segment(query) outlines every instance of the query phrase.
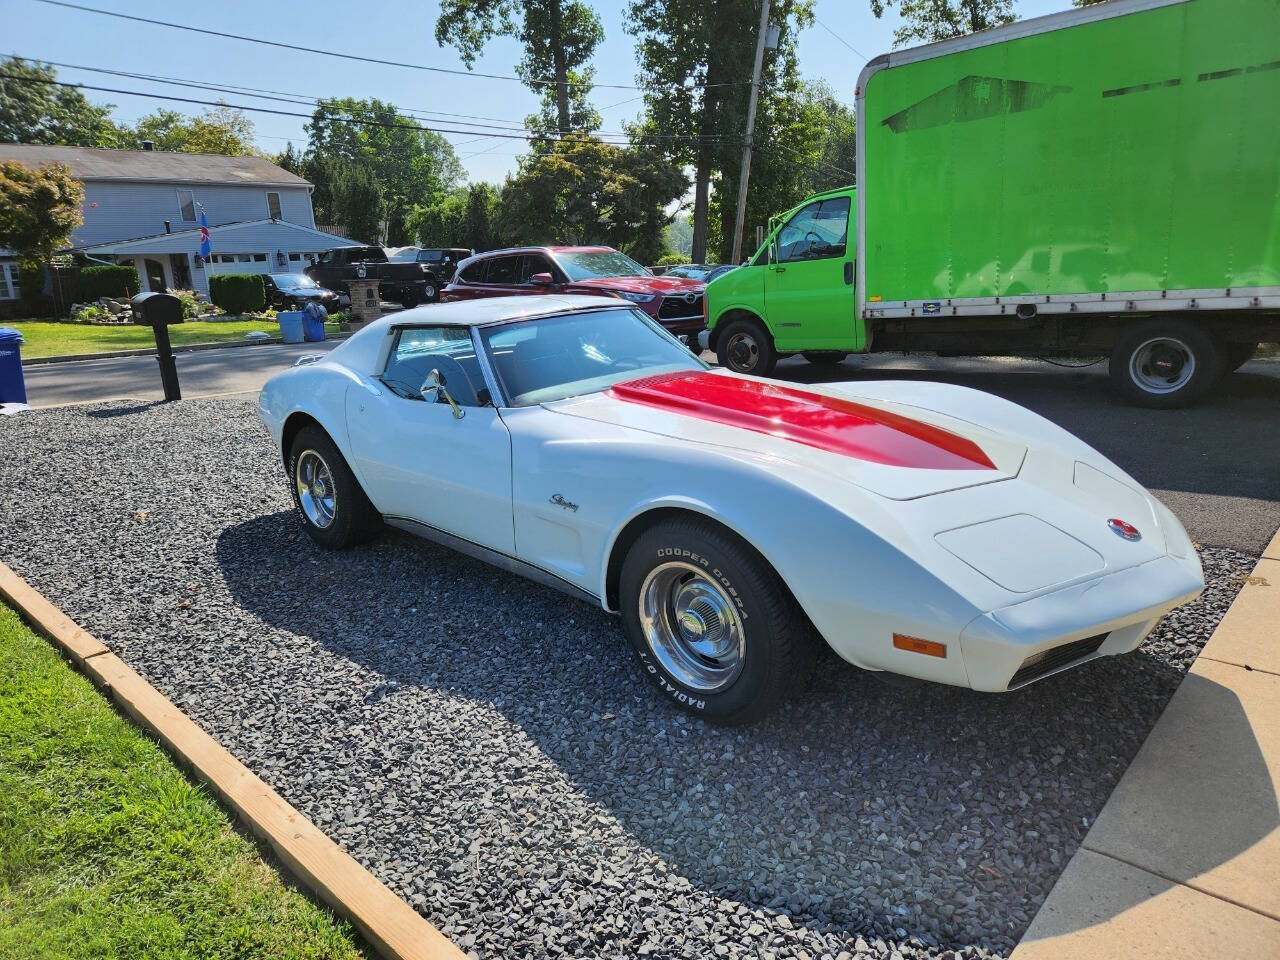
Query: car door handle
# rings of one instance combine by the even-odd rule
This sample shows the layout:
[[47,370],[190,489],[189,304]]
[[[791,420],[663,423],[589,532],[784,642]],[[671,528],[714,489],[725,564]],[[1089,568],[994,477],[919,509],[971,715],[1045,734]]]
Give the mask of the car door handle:
[[854,281],[853,277],[854,269],[854,265],[852,261],[847,261],[844,265],[844,281],[846,285],[852,285]]
[[786,272],[786,266],[775,266],[775,272],[780,274]]

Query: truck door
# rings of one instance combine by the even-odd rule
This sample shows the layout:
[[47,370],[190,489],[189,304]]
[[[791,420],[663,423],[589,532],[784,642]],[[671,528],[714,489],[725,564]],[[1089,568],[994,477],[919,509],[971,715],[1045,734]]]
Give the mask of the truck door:
[[765,305],[768,322],[779,350],[820,349],[859,350],[862,346],[855,315],[853,251],[848,250],[850,197],[840,196],[815,200],[801,208],[779,231],[771,247],[771,259],[765,273]]

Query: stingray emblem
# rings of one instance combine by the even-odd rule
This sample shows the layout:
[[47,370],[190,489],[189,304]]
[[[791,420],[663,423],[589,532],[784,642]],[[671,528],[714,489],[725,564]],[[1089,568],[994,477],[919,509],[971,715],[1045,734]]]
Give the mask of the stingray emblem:
[[566,509],[573,512],[577,512],[580,505],[567,500],[560,493],[555,493],[550,497],[549,502],[555,505]]
[[1141,533],[1135,526],[1123,520],[1112,518],[1107,521],[1109,528],[1118,536],[1128,541],[1135,542],[1141,540]]

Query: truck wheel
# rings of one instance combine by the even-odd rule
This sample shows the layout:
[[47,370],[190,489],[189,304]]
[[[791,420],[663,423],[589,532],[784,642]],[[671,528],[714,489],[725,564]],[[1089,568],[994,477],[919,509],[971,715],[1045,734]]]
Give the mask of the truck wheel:
[[339,450],[324,430],[314,424],[300,429],[292,443],[288,459],[289,482],[295,508],[301,517],[306,532],[318,545],[326,549],[343,549],[366,541],[376,533],[381,523],[380,517],[360,486]]
[[752,548],[728,531],[708,521],[689,517],[660,523],[642,534],[628,551],[621,570],[620,597],[625,632],[646,677],[679,707],[713,722],[733,724],[757,720],[775,708],[807,674],[815,647],[807,620],[775,572]]
[[773,371],[778,358],[772,339],[766,330],[756,320],[733,320],[720,334],[717,340],[717,359],[721,365],[737,373],[767,376]]
[[439,298],[439,288],[433,281],[428,281],[425,285],[422,291],[422,298],[424,303],[435,303]]
[[806,361],[813,365],[826,366],[837,365],[847,358],[848,353],[837,351],[803,351],[802,355]]
[[420,301],[419,294],[416,289],[411,288],[402,292],[399,301],[403,308],[410,309],[417,306]]
[[1197,324],[1177,318],[1161,318],[1138,324],[1123,332],[1114,347],[1110,358],[1109,371],[1112,382],[1129,402],[1151,408],[1174,408],[1197,402],[1218,379],[1223,369],[1224,356],[1219,344]]
[[1260,343],[1227,343],[1225,347],[1225,371],[1228,373],[1236,371],[1255,356],[1260,346]]

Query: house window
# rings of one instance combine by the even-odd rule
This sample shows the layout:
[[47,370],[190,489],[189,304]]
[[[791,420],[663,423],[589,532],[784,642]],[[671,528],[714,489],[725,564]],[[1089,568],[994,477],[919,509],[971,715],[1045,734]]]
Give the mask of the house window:
[[177,191],[182,220],[185,222],[196,222],[196,211],[193,193],[191,190],[179,190]]
[[0,300],[20,299],[19,280],[19,263],[0,263]]
[[218,257],[219,261],[223,263],[233,263],[237,260],[234,255],[223,254]]
[[256,262],[264,262],[267,260],[267,256],[264,252],[263,254],[254,254],[252,259]]
[[250,262],[252,258],[249,254],[238,254],[237,257],[237,261],[242,263],[246,263]]
[[300,253],[289,253],[289,260],[295,262],[300,262],[302,258]]
[[277,220],[281,219],[281,209],[280,196],[278,192],[267,192],[268,211],[270,219]]

